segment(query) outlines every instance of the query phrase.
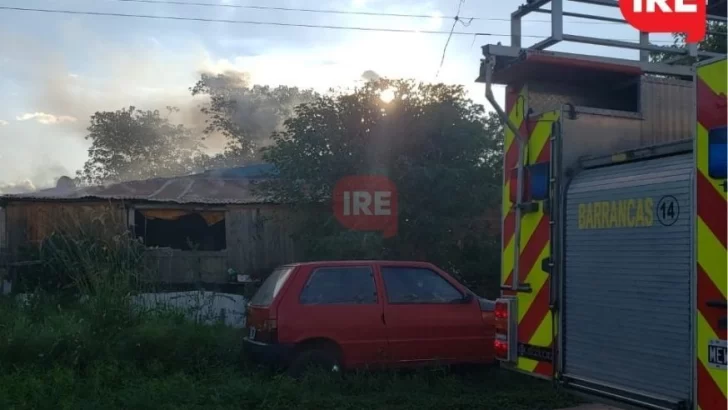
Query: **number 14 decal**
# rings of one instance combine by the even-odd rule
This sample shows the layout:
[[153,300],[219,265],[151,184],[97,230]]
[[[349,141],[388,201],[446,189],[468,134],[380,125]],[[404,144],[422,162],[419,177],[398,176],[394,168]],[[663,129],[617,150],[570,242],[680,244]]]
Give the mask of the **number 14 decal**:
[[657,205],[657,211],[658,221],[664,226],[670,226],[674,224],[678,220],[680,211],[678,200],[674,196],[668,195],[660,199]]
[[669,203],[663,202],[660,206],[661,215],[662,219],[671,219],[675,217],[675,203],[671,201]]

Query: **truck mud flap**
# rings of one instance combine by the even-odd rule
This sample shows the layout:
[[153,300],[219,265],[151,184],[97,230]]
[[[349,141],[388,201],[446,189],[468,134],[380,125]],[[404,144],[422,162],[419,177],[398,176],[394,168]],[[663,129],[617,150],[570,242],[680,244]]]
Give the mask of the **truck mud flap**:
[[607,384],[600,382],[563,374],[560,380],[565,388],[581,392],[595,396],[601,396],[613,400],[641,407],[657,410],[687,410],[691,408],[690,403],[683,401],[678,401],[665,397],[660,397],[641,392]]

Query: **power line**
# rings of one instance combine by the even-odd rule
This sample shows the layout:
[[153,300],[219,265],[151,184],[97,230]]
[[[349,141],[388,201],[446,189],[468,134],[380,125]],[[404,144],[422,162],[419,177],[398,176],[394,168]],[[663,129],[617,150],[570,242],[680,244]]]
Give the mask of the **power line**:
[[[111,0],[116,2],[134,3],[172,5],[224,8],[262,10],[314,13],[346,15],[378,16],[385,17],[415,18],[430,19],[439,18],[449,20],[457,16],[439,16],[422,14],[375,12],[333,9],[296,8],[277,6],[246,5],[200,2],[194,1],[194,2],[174,0]],[[508,18],[474,17],[469,17],[459,16],[460,20],[500,21],[507,22],[512,21]],[[569,23],[578,24],[621,24],[612,22],[591,22],[577,21]],[[528,20],[527,23],[546,23],[550,24],[551,20]]]
[[[436,30],[424,30],[368,27],[354,26],[325,25],[294,23],[289,23],[270,21],[218,19],[194,17],[187,17],[152,15],[106,12],[84,11],[57,9],[25,8],[20,7],[0,6],[0,10],[41,13],[54,14],[77,15],[99,16],[161,20],[184,21],[252,25],[287,27],[309,28],[339,30],[417,34],[449,35],[466,36],[503,37],[510,37],[510,34],[479,32],[444,31]],[[546,36],[528,35],[520,36],[524,38],[544,39]]]
[[[376,12],[359,11],[349,10],[327,9],[296,8],[273,6],[245,5],[235,4],[211,3],[168,0],[112,0],[114,1],[130,3],[159,4],[208,7],[242,9],[284,11],[329,14],[352,15],[374,16],[393,17],[416,18],[425,18],[430,19],[434,18],[451,19],[455,17],[441,16],[419,14]],[[465,19],[480,19],[473,17],[468,17]],[[501,19],[505,21],[510,19]]]
[[439,74],[444,64],[447,49],[457,23],[459,20],[459,16],[461,9],[462,5],[464,4],[465,0],[458,0],[458,6],[457,11],[453,19],[453,23],[445,44],[443,50],[440,63],[435,76],[436,80],[439,76]]
[[[270,21],[239,20],[206,18],[151,15],[108,12],[82,11],[58,9],[25,8],[20,7],[0,6],[0,10],[57,14],[117,17],[163,20],[188,21],[219,23],[275,26],[343,30],[366,31],[376,32],[436,34],[443,35],[468,35],[502,37],[507,37],[511,34],[502,34],[482,32],[466,32],[452,31],[454,32],[435,30],[423,30],[350,26],[308,24],[296,23],[289,23]],[[545,36],[523,35],[523,37],[543,39]]]

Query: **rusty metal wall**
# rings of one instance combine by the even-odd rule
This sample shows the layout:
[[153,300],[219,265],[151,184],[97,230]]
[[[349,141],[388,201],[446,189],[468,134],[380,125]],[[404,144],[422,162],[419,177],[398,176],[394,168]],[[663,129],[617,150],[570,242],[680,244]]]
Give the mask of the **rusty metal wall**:
[[226,207],[225,216],[226,240],[226,249],[221,251],[184,251],[167,248],[148,249],[145,255],[145,263],[150,272],[159,281],[167,283],[189,283],[193,282],[224,283],[229,281],[228,269],[233,269],[236,273],[247,274],[258,274],[270,270],[279,265],[296,261],[296,247],[286,227],[291,223],[284,208],[275,206],[233,205]]
[[37,245],[55,231],[78,228],[91,219],[99,219],[103,221],[104,227],[109,229],[109,232],[117,232],[126,228],[126,217],[123,205],[119,203],[101,202],[81,202],[77,203],[67,202],[18,202],[7,204],[5,208],[5,227],[7,243],[7,248],[11,258],[16,259],[20,248],[29,245]]
[[145,255],[146,266],[159,281],[170,283],[189,283],[199,281],[209,283],[224,283],[229,281],[228,269],[233,269],[236,273],[247,274],[257,274],[270,270],[279,265],[296,261],[296,247],[286,227],[290,221],[286,219],[284,209],[272,206],[245,206],[228,206],[225,215],[226,239],[226,249],[221,251],[184,251],[167,248],[148,249]]
[[[151,270],[150,274],[165,282],[184,283],[199,281],[211,283],[219,283],[228,281],[227,271],[231,268],[240,273],[253,274],[271,269],[279,265],[296,261],[298,253],[287,228],[291,221],[287,217],[288,213],[282,207],[242,205],[226,207],[226,235],[227,249],[219,252],[207,251],[183,251],[166,248],[148,249],[145,255],[145,263]],[[8,251],[13,261],[20,258],[19,252],[23,247],[36,245],[55,231],[81,226],[90,218],[102,218],[112,234],[128,228],[128,213],[123,203],[98,202],[65,203],[43,202],[18,202],[8,204],[5,209],[6,233]]]
[[232,206],[228,208],[226,219],[227,244],[228,252],[228,266],[238,272],[243,273],[252,273],[273,268],[279,265],[296,261],[299,254],[297,247],[290,235],[291,215],[284,208],[271,206]]
[[197,282],[214,283],[223,283],[228,282],[227,273],[227,265],[228,251],[185,251],[168,248],[154,248],[145,250],[144,259],[145,265],[153,281],[167,283],[193,283]]

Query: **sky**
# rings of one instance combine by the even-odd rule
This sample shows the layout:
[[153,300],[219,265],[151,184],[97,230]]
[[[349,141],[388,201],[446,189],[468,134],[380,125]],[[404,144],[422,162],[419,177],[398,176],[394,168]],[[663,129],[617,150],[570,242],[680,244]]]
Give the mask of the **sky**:
[[[114,110],[131,105],[144,109],[163,109],[170,104],[181,108],[175,120],[188,124],[198,113],[199,100],[193,100],[189,91],[202,72],[219,73],[234,71],[247,73],[253,83],[310,87],[320,90],[354,87],[367,69],[387,78],[408,78],[465,85],[472,99],[487,106],[483,84],[476,84],[482,45],[492,43],[509,44],[509,15],[520,2],[510,0],[464,0],[456,32],[502,34],[498,36],[455,35],[451,38],[442,68],[437,72],[448,35],[380,32],[119,17],[0,10],[0,193],[53,186],[60,175],[73,175],[86,161],[89,142],[84,139],[90,115],[99,110]],[[114,0],[0,0],[0,6],[228,20],[260,21],[297,24],[450,31],[460,0],[318,0],[177,0],[183,2],[427,15],[431,18],[333,14],[133,2]],[[628,26],[569,19],[565,24],[566,33],[636,40],[638,34]],[[525,47],[549,34],[548,14],[529,15],[523,27]],[[637,59],[636,52],[564,43],[552,49]],[[619,11],[567,2],[566,11],[595,12],[619,18]],[[671,42],[669,35],[654,36],[661,45]],[[502,99],[502,90],[496,89],[497,98]],[[478,17],[465,26],[468,17]]]

